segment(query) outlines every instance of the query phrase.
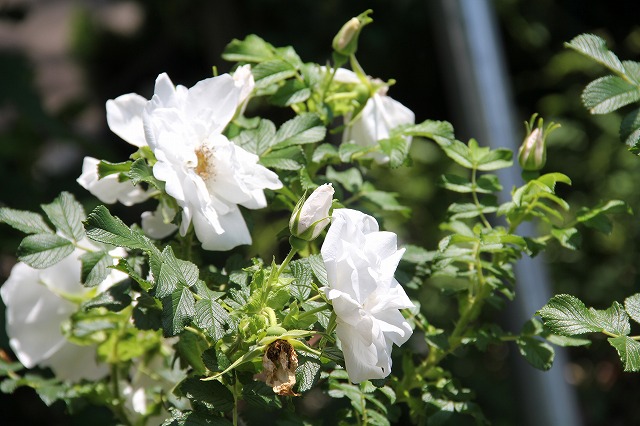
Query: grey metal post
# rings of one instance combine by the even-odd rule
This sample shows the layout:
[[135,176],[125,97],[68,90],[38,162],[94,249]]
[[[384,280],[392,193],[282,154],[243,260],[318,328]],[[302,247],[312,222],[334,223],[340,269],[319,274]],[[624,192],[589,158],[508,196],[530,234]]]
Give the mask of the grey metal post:
[[[462,128],[463,132],[494,148],[505,147],[517,151],[523,136],[516,129],[517,121],[513,112],[515,108],[511,95],[492,5],[489,0],[436,0],[432,12],[434,29],[440,39],[441,63],[448,68],[442,73],[454,78],[448,79],[449,88],[460,123],[453,123],[456,129]],[[576,426],[580,424],[575,394],[563,377],[563,372],[567,357],[563,348],[557,348],[554,366],[549,372],[541,372],[522,362],[518,362],[519,385],[523,403],[525,423],[532,425],[549,425]],[[548,301],[551,295],[545,264],[540,257],[532,259],[525,257],[515,265],[517,296],[509,312],[509,320],[517,329]],[[509,200],[511,187],[523,184],[518,169],[513,167],[498,173],[505,190],[499,196],[501,202]],[[535,235],[535,229],[527,222],[518,229],[521,235]]]

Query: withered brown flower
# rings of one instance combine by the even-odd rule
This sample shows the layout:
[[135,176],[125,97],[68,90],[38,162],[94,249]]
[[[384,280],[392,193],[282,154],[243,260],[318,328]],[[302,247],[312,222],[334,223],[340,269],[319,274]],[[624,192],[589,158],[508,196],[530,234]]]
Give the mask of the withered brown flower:
[[298,364],[298,360],[297,355],[292,345],[287,340],[279,339],[269,345],[263,357],[263,371],[255,377],[256,379],[265,381],[267,385],[272,387],[274,392],[279,395],[288,396],[300,396],[292,390],[296,382],[295,373]]

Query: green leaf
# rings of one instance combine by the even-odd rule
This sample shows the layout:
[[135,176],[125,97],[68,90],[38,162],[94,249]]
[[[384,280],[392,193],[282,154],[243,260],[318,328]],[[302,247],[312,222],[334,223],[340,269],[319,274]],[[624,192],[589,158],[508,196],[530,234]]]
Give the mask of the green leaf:
[[637,293],[631,296],[630,296],[625,299],[624,304],[625,310],[631,319],[640,324],[640,293]]
[[[324,143],[318,146],[317,146],[312,155],[312,160],[314,163],[318,163],[322,162],[326,159],[330,159],[334,158],[338,156],[338,149],[334,146],[328,143]],[[342,146],[346,144],[341,144],[340,149]]]
[[601,203],[593,208],[590,209],[584,208],[579,211],[576,219],[580,222],[587,226],[598,230],[607,234],[611,232],[612,228],[611,221],[604,215],[623,213],[632,214],[631,209],[626,202],[619,200],[612,200],[605,203]]
[[617,302],[613,302],[612,306],[606,310],[596,310],[592,308],[589,310],[591,311],[596,323],[602,329],[610,333],[621,335],[628,335],[630,332],[629,318],[622,305]]
[[402,136],[397,136],[387,139],[379,140],[380,147],[383,153],[389,156],[389,166],[392,168],[400,167],[408,162],[409,151],[410,145],[406,138]]
[[18,230],[28,234],[52,233],[53,232],[44,220],[40,214],[27,211],[17,210],[5,207],[1,207],[0,210],[0,223],[5,223]]
[[634,340],[627,336],[621,336],[614,338],[609,338],[608,341],[617,351],[620,358],[624,366],[624,371],[631,372],[635,372],[640,371],[640,342]]
[[582,94],[582,100],[585,107],[593,114],[604,114],[612,112],[622,107],[637,101],[640,99],[640,87],[627,81],[620,77],[616,76],[604,76],[590,83],[585,89]]
[[161,426],[232,426],[231,422],[222,417],[214,417],[210,414],[202,415],[198,413],[189,411],[182,412],[175,409],[171,411],[172,417],[164,421]]
[[232,321],[229,314],[217,301],[209,299],[200,299],[195,304],[195,314],[194,323],[200,328],[204,330],[216,341],[222,338],[227,332],[225,329],[225,325]]
[[275,105],[283,107],[306,101],[311,96],[311,91],[304,82],[297,80],[287,80],[276,92],[271,98],[270,101]]
[[195,317],[195,304],[193,295],[189,289],[185,287],[180,287],[173,292],[170,296],[167,296],[162,299],[163,310],[162,321],[165,337],[175,336],[181,332],[190,322]]
[[578,250],[580,246],[581,242],[581,237],[579,233],[576,228],[555,228],[555,227],[551,229],[551,235],[564,247],[568,248],[572,250]]
[[441,145],[446,155],[458,164],[468,169],[472,169],[474,165],[470,150],[469,150],[468,146],[461,142],[456,140],[454,140],[445,145]]
[[491,150],[484,154],[480,156],[476,160],[477,165],[477,169],[481,171],[489,171],[501,169],[509,167],[513,164],[512,159],[513,154],[511,150],[505,149],[498,149],[494,150]]
[[385,211],[393,211],[407,214],[411,212],[411,209],[400,204],[397,200],[397,193],[376,190],[370,189],[374,187],[367,182],[364,186],[362,194],[363,198],[372,202]]
[[534,337],[519,337],[516,341],[519,350],[522,356],[534,367],[540,370],[546,371],[550,369],[553,363],[555,353],[553,347],[541,340]]
[[341,161],[347,163],[351,162],[355,154],[366,153],[370,151],[371,147],[359,145],[355,143],[347,142],[340,144],[338,152],[339,157]]
[[136,299],[136,303],[133,310],[132,318],[134,326],[141,330],[159,330],[162,326],[162,314],[161,303],[156,299],[144,292],[142,292]]
[[262,89],[280,81],[290,78],[296,75],[296,70],[292,65],[285,61],[279,59],[275,59],[259,63],[251,70],[255,80],[255,85],[257,89]]
[[72,242],[55,234],[46,233],[48,234],[36,234],[30,235],[23,239],[18,248],[17,252],[19,260],[36,269],[43,269],[54,265],[69,255],[74,251],[74,246]]
[[422,123],[404,128],[401,133],[407,136],[418,136],[432,139],[440,145],[448,145],[455,141],[453,126],[449,122],[443,121],[437,121],[427,120]]
[[640,62],[626,60],[621,62],[624,68],[626,76],[631,80],[636,83],[640,84]]
[[132,162],[130,161],[115,163],[108,162],[102,159],[98,164],[97,168],[97,172],[100,179],[101,179],[112,174],[124,173],[128,173],[130,170]]
[[309,296],[312,289],[313,270],[312,270],[307,261],[301,259],[289,263],[289,267],[293,276],[294,276],[295,281],[291,283],[291,295],[301,301],[305,301]]
[[103,206],[98,206],[88,216],[86,222],[86,228],[88,237],[96,241],[116,246],[120,246],[132,249],[140,249],[145,251],[154,253],[159,256],[160,254],[158,250],[148,238],[138,231],[132,230],[118,218],[111,215],[107,208]]
[[589,57],[605,66],[616,73],[624,74],[625,70],[622,64],[615,54],[609,50],[604,39],[592,34],[583,34],[573,38],[570,43],[565,43],[565,46],[573,49]]
[[108,267],[113,264],[113,259],[106,250],[105,251],[87,252],[81,255],[79,259],[81,260],[81,283],[87,287],[93,287],[99,285],[105,280],[109,273]]
[[478,206],[473,203],[452,203],[448,209],[448,213],[450,216],[450,220],[455,221],[455,220],[471,218],[479,216],[482,214],[492,213],[497,211],[497,207],[492,205],[482,206],[484,205]]
[[196,377],[188,377],[179,385],[180,391],[191,401],[204,406],[209,410],[219,412],[226,412],[232,410],[234,406],[234,397],[230,390],[224,385],[218,381],[203,381]]
[[140,158],[134,162],[131,166],[130,171],[126,175],[131,181],[132,185],[137,185],[142,182],[147,183],[160,190],[164,190],[165,184],[157,179],[154,176],[152,167],[148,164],[146,160]]
[[592,332],[597,332],[601,331],[601,327],[594,316],[593,311],[586,308],[583,302],[573,296],[565,294],[553,296],[546,305],[536,313],[542,317],[545,324],[553,333],[564,336],[572,336]]
[[640,108],[636,108],[626,115],[621,122],[620,127],[620,137],[627,147],[627,149],[636,155],[640,153]]
[[306,258],[314,274],[318,280],[321,286],[328,286],[327,274],[323,259],[321,255],[315,254],[316,255],[311,255]]
[[556,185],[559,182],[564,184],[571,185],[572,183],[569,177],[561,173],[556,172],[554,173],[548,173],[541,176],[534,180],[543,184],[549,188],[554,193]]
[[286,170],[298,170],[303,167],[304,161],[304,156],[300,146],[291,146],[286,148],[272,151],[261,157],[260,161],[265,167]]
[[314,113],[304,113],[284,123],[278,130],[275,137],[276,141],[274,149],[279,149],[294,145],[308,144],[318,142],[323,140],[326,134],[326,129],[319,116]]
[[100,293],[96,297],[85,302],[81,306],[84,311],[94,308],[103,307],[114,312],[118,312],[131,305],[132,299],[130,293],[130,280],[125,280],[110,287],[106,290]]
[[72,240],[79,241],[85,237],[85,232],[82,223],[86,216],[84,209],[81,204],[76,201],[72,194],[63,191],[52,203],[41,206],[47,215],[49,219],[54,225],[60,233]]
[[363,184],[363,180],[362,175],[358,169],[354,167],[343,171],[335,171],[332,167],[328,167],[326,172],[326,176],[328,180],[341,184],[347,190],[354,193],[359,191]]
[[242,398],[253,407],[257,408],[262,411],[282,408],[282,403],[280,397],[273,392],[272,388],[267,386],[263,381],[253,381],[243,385],[242,392]]
[[231,62],[262,62],[275,58],[274,47],[256,35],[249,35],[243,40],[233,39],[226,47],[222,55],[222,58]]
[[313,388],[320,376],[321,362],[316,358],[299,354],[299,364],[296,370],[296,381],[298,385],[298,392],[305,392]]
[[129,263],[126,259],[119,259],[118,264],[113,267],[115,269],[127,274],[128,275],[137,282],[144,291],[149,291],[153,287],[152,283],[142,278],[134,269]]
[[588,339],[574,337],[562,336],[546,333],[544,332],[540,335],[543,337],[550,343],[560,346],[564,347],[579,346],[586,346],[591,344],[591,341]]
[[255,128],[245,130],[233,138],[233,142],[237,145],[250,152],[260,156],[268,149],[275,144],[275,139],[276,129],[274,124],[270,120],[264,119],[260,119],[259,125]]
[[475,191],[477,193],[491,194],[500,191],[502,188],[496,175],[490,174],[482,175],[477,178],[475,186],[467,179],[458,175],[448,174],[441,175],[441,185],[445,188],[452,191],[462,193],[470,193]]

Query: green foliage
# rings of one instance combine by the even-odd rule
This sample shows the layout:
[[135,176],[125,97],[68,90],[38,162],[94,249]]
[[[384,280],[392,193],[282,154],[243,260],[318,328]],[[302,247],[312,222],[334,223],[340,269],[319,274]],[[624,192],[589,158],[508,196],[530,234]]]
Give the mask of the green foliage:
[[[108,406],[121,423],[130,424],[126,395],[138,385],[136,375],[169,376],[170,388],[138,386],[154,396],[157,406],[170,407],[165,425],[238,424],[243,411],[294,410],[291,398],[314,388],[343,401],[337,414],[341,424],[391,425],[407,419],[417,424],[448,424],[469,416],[479,424],[487,423],[471,392],[446,369],[446,358],[511,342],[533,367],[548,371],[554,360],[553,344],[564,346],[586,345],[591,341],[577,336],[589,333],[605,333],[629,372],[640,370],[639,338],[632,336],[630,319],[640,319],[640,293],[603,311],[586,307],[577,297],[557,295],[538,312],[545,325],[535,319],[526,323],[520,333],[508,334],[482,314],[500,308],[515,296],[514,263],[523,256],[535,255],[554,241],[569,249],[578,249],[581,225],[609,234],[613,228],[608,215],[631,212],[626,203],[615,199],[575,213],[555,186],[572,182],[563,173],[525,173],[525,184],[511,191],[511,199],[499,205],[497,194],[503,188],[495,172],[513,166],[512,151],[485,147],[472,138],[466,143],[457,140],[450,122],[428,120],[387,129],[388,137],[371,141],[352,140],[337,145],[328,136],[358,121],[371,97],[384,96],[392,81],[385,83],[368,77],[356,59],[352,37],[348,51],[335,47],[334,62],[323,66],[304,62],[291,47],[275,47],[255,35],[229,43],[222,57],[228,60],[250,65],[256,85],[249,99],[284,108],[288,114],[247,118],[242,105],[222,135],[259,158],[260,163],[276,172],[283,188],[264,194],[272,210],[246,218],[250,228],[274,241],[273,247],[287,239],[265,223],[281,227],[298,202],[321,183],[332,182],[336,195],[335,206],[371,211],[382,223],[410,218],[411,210],[400,203],[398,192],[383,190],[384,183],[376,182],[369,170],[376,167],[391,173],[412,164],[410,139],[426,139],[452,161],[439,183],[454,196],[439,227],[445,234],[434,251],[408,244],[396,275],[416,305],[402,313],[422,343],[404,346],[400,366],[384,379],[351,383],[344,365],[350,363],[345,342],[340,345],[336,333],[342,323],[323,288],[330,286],[318,239],[294,244],[283,261],[277,248],[270,260],[246,255],[262,250],[235,248],[233,253],[205,253],[197,244],[199,221],[158,242],[98,205],[86,218],[84,208],[67,192],[42,208],[46,216],[1,207],[0,221],[28,234],[18,248],[19,259],[36,268],[48,268],[78,249],[84,295],[61,295],[78,307],[61,326],[65,339],[77,345],[95,347],[97,359],[110,367],[108,376],[84,387],[20,374],[16,366],[1,364],[3,392],[24,385],[36,388],[46,402],[87,398]],[[585,89],[582,101],[595,113],[607,113],[640,100],[640,65],[619,61],[596,36],[582,36],[571,42],[569,46],[609,67],[616,75],[599,78]],[[118,175],[118,180],[155,190],[149,195],[177,212],[181,200],[173,200],[153,171],[157,160],[151,147],[143,147],[122,163],[99,162],[99,177]],[[431,313],[420,305],[426,294],[437,296],[442,305],[453,306],[448,323],[440,328],[429,322]],[[640,126],[637,110],[623,121],[624,137],[635,140]],[[519,224],[538,220],[543,228],[538,238],[519,235]],[[337,81],[336,68],[349,62],[358,81]],[[130,277],[103,290],[100,286],[114,269]],[[124,248],[128,253],[115,264],[111,246]],[[179,225],[194,213],[184,206],[184,215],[177,214],[172,223]],[[216,198],[208,205],[222,221],[226,210],[218,211]],[[353,19],[341,30],[344,37],[351,35]],[[173,366],[154,369],[157,357]],[[197,164],[190,166],[197,175],[201,159],[197,151]],[[380,253],[380,264],[389,261]],[[360,17],[369,22],[368,11]]]
[[626,371],[640,371],[640,336],[629,336],[631,331],[630,318],[638,323],[638,300],[640,300],[640,294],[636,294],[626,299],[624,305],[614,301],[611,307],[605,310],[597,310],[593,308],[587,308],[578,298],[568,295],[556,295],[542,308],[538,312],[547,327],[553,332],[563,336],[573,336],[588,333],[602,333],[610,337],[608,341],[617,351]]
[[[570,42],[565,45],[601,64],[615,74],[601,77],[588,84],[582,95],[583,104],[593,114],[606,114],[620,109],[626,106],[640,101],[640,63],[632,61],[622,61],[612,52],[608,48],[605,41],[601,38],[592,34],[583,34],[576,37]],[[636,154],[640,154],[640,122],[638,118],[638,110],[637,108],[625,115],[620,127],[620,137],[630,151]]]

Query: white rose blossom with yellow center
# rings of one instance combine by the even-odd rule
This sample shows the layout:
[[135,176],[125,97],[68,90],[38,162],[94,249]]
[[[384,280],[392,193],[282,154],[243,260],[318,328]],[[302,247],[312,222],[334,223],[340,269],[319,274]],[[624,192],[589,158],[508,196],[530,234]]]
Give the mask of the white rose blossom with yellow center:
[[[148,145],[157,159],[152,172],[156,178],[166,183],[165,190],[183,210],[180,232],[184,237],[192,223],[203,248],[209,250],[228,250],[239,245],[251,243],[251,237],[239,207],[257,209],[266,207],[265,189],[275,190],[283,187],[277,175],[258,163],[259,158],[228,140],[222,133],[239,109],[244,107],[255,84],[248,65],[240,68],[233,75],[225,74],[201,81],[192,87],[174,86],[166,73],[157,77],[153,97],[149,102],[137,94],[127,94],[107,103],[107,116],[110,129],[133,145],[140,147]],[[166,235],[171,229],[158,231],[157,213],[146,214],[143,223],[154,223],[152,234]]]

